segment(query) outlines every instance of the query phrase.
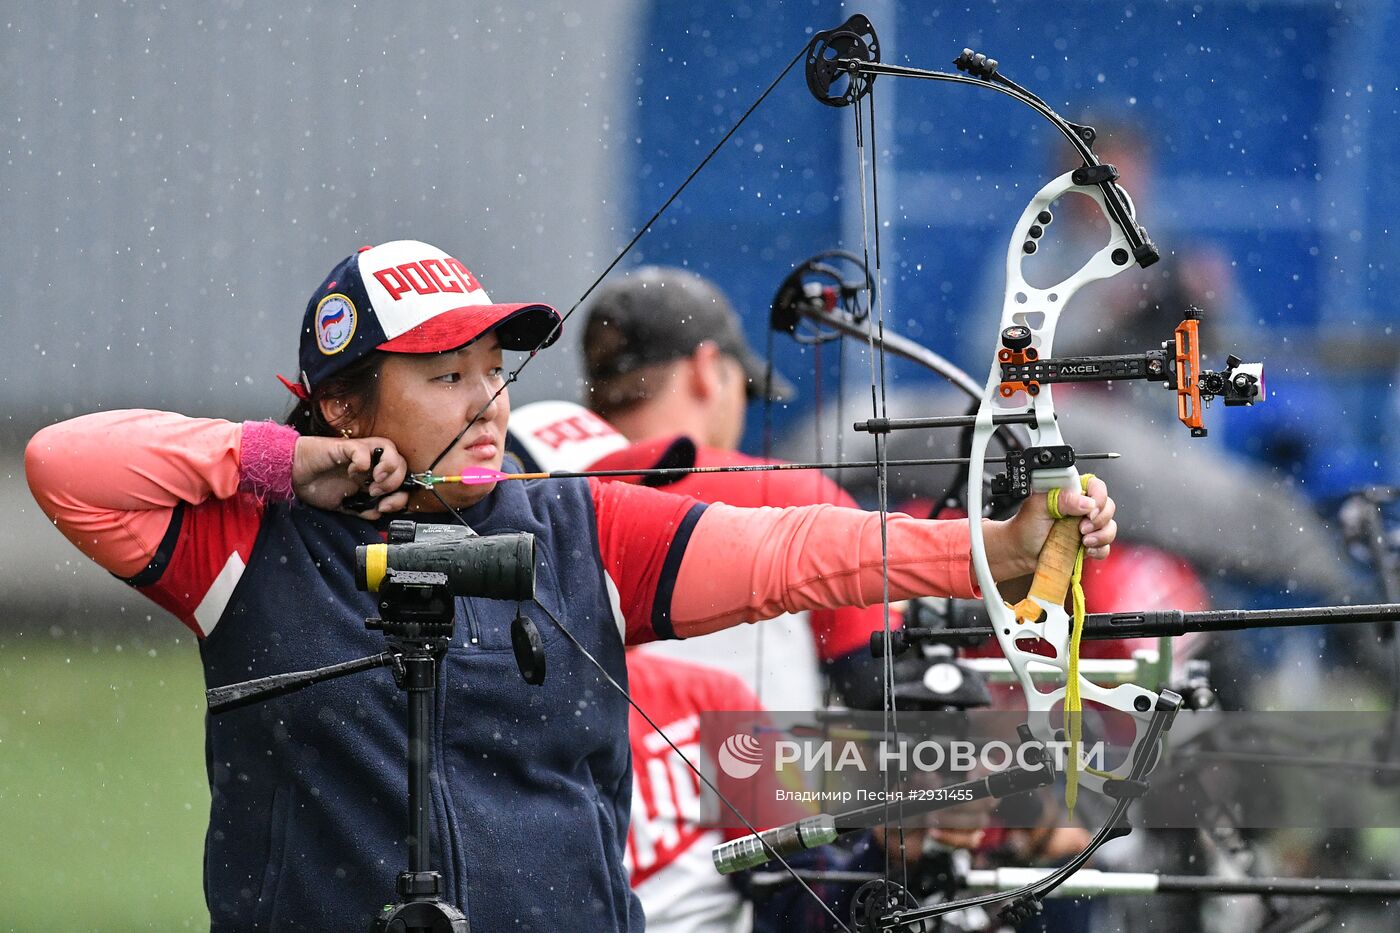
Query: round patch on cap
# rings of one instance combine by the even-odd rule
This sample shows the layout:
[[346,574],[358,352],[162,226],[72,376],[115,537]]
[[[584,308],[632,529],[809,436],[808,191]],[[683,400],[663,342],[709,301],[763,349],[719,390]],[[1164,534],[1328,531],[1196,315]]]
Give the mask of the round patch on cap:
[[329,356],[340,352],[348,346],[357,326],[357,313],[353,302],[345,295],[336,293],[327,296],[318,303],[315,315],[315,325],[318,347],[322,353]]

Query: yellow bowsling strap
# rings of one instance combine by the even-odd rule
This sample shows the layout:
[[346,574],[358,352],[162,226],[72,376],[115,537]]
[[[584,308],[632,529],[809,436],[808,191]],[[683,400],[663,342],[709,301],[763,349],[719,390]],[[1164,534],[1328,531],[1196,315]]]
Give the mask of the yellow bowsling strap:
[[[1085,603],[1082,586],[1082,574],[1085,549],[1081,541],[1077,553],[1071,578],[1072,617],[1066,689],[1063,706],[1069,741],[1069,750],[1066,774],[1065,802],[1071,818],[1077,801],[1079,771],[1081,766],[1079,759],[1080,744],[1082,740],[1082,701],[1080,693],[1079,654],[1085,615]],[[1060,489],[1053,489],[1047,495],[1047,508],[1052,518],[1057,520],[1065,518],[1058,505]],[[1081,478],[1081,490],[1086,492],[1093,474],[1083,474]],[[1099,776],[1108,776],[1094,769],[1085,769]]]

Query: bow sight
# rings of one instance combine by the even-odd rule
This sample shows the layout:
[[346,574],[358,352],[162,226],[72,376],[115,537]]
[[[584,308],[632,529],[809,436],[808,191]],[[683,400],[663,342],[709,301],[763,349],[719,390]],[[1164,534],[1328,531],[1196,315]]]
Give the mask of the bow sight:
[[1042,384],[1073,382],[1097,382],[1132,379],[1161,382],[1177,393],[1179,420],[1189,428],[1193,437],[1204,437],[1208,433],[1202,422],[1202,410],[1214,398],[1221,398],[1226,406],[1248,406],[1264,400],[1263,363],[1245,363],[1233,354],[1228,357],[1225,371],[1205,371],[1200,366],[1199,326],[1203,313],[1200,309],[1190,308],[1171,339],[1162,343],[1162,349],[1136,354],[1088,356],[1042,359],[1033,344],[1033,331],[1025,325],[1012,325],[1002,330],[998,360],[1001,365],[1000,396],[1010,398],[1020,391],[1034,397],[1040,393]]

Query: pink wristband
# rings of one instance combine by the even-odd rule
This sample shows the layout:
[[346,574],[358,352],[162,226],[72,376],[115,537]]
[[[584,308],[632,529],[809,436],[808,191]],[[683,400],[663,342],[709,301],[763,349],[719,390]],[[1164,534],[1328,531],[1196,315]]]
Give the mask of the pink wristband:
[[270,421],[249,422],[243,424],[239,466],[239,489],[253,494],[261,501],[287,501],[293,499],[292,471],[294,452],[299,433],[293,428]]

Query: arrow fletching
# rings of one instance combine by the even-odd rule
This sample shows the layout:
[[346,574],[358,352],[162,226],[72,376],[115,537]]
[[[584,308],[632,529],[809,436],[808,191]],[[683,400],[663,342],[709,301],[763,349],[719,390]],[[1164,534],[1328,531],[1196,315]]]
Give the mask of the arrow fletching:
[[435,482],[459,483],[466,485],[475,485],[495,483],[512,477],[512,474],[484,467],[473,467],[465,470],[459,475],[446,476],[433,478]]

